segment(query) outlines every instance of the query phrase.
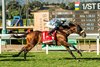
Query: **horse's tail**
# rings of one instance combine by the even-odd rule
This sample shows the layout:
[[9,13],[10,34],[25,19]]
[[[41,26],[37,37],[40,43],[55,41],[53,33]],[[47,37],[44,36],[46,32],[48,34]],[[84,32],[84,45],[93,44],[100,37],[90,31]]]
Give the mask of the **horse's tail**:
[[12,34],[11,37],[18,38],[25,38],[27,35],[28,34],[30,33],[24,33],[20,35],[16,34]]
[[28,34],[33,31],[29,29],[25,32],[23,33],[19,33],[23,35],[13,34],[12,33],[11,37],[18,38],[25,38],[27,35]]

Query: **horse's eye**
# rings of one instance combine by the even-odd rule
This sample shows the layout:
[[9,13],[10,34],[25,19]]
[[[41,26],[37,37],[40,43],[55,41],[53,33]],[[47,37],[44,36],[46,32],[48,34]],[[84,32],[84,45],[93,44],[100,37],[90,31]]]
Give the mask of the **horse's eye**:
[[75,28],[72,30],[77,30]]
[[72,30],[76,30],[74,27]]

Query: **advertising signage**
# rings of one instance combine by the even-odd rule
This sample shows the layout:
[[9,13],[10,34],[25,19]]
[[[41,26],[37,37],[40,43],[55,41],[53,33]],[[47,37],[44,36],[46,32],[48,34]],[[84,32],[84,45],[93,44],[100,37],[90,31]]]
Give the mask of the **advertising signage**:
[[80,9],[83,10],[100,10],[100,3],[88,2],[84,2],[86,3],[80,3]]

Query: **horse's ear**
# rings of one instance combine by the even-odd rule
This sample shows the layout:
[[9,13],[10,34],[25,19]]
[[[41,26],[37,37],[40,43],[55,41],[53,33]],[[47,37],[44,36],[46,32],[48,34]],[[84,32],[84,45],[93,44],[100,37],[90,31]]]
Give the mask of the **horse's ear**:
[[75,23],[74,25],[71,21],[69,24],[70,28],[71,26],[75,26]]

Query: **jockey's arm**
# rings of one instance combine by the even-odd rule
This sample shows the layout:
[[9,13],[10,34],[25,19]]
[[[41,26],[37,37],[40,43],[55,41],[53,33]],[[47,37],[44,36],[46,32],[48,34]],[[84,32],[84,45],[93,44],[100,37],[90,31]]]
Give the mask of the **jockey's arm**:
[[63,25],[64,22],[62,21],[57,20],[54,22],[47,22],[46,27],[48,27],[52,29],[53,30],[49,31],[49,34],[52,34],[55,30],[59,29],[59,27]]
[[55,28],[55,25],[51,25],[50,22],[47,22],[46,24],[46,28],[47,27],[52,29]]
[[60,28],[56,26],[55,28],[54,28],[50,31],[49,32],[50,35],[56,30]]
[[50,36],[55,30],[58,30],[61,25],[62,27],[62,23],[60,21],[56,21],[55,23],[55,27],[49,32]]

